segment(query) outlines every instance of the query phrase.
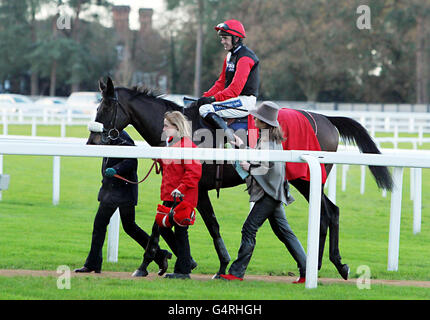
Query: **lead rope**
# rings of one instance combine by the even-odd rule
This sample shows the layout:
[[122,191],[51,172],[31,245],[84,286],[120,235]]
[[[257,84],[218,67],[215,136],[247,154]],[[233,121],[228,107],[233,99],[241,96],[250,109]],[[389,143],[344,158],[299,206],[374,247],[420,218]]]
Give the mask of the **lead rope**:
[[156,174],[159,174],[161,171],[159,167],[158,166],[157,160],[152,160],[154,161],[151,167],[146,175],[141,181],[137,182],[131,181],[117,174],[114,175],[114,177],[115,177],[122,180],[132,184],[139,184],[145,181],[149,176],[155,165],[156,170]]

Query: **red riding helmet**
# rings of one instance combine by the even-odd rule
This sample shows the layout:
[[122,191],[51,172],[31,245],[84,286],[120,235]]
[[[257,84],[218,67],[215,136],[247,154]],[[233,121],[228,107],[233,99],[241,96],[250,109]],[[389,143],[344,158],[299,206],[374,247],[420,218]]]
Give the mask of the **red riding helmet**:
[[224,22],[217,25],[214,29],[217,31],[222,31],[227,33],[233,36],[236,36],[241,38],[245,38],[246,36],[245,29],[241,22],[237,20],[231,19],[233,20],[228,20]]

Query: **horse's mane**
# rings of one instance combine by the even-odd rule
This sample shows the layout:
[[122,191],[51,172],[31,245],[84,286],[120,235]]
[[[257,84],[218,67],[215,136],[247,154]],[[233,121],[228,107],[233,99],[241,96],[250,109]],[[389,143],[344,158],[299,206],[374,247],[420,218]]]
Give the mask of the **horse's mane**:
[[158,90],[153,88],[149,88],[145,86],[134,86],[131,88],[119,87],[116,89],[121,89],[125,90],[131,94],[130,100],[141,97],[153,99],[158,101],[171,108],[176,110],[181,109],[184,107],[180,106],[171,100],[163,99],[161,94]]
[[134,86],[130,89],[129,90],[136,96],[143,95],[147,97],[156,98],[158,98],[161,94],[158,89],[146,87],[147,86]]

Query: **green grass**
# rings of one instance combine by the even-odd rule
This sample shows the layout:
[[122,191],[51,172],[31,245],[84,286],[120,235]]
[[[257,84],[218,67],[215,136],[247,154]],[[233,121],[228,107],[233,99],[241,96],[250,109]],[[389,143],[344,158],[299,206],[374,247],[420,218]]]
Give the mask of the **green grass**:
[[109,299],[150,300],[182,300],[186,299],[201,300],[301,300],[312,300],[329,299],[333,300],[364,299],[372,300],[419,299],[429,299],[428,288],[401,287],[373,285],[371,290],[359,290],[353,285],[335,285],[320,284],[318,289],[308,290],[301,286],[290,284],[281,284],[258,281],[249,281],[230,283],[222,281],[174,280],[157,279],[149,281],[144,279],[116,279],[85,277],[72,278],[70,289],[57,290],[57,277],[14,277],[12,278],[0,278],[0,284],[2,288],[2,299],[21,299],[44,300],[50,299],[63,300]]
[[[97,195],[101,179],[101,158],[61,157],[61,184],[60,205],[52,206],[52,157],[20,156],[4,156],[4,172],[11,175],[10,189],[2,192],[3,199],[0,203],[0,269],[19,269],[56,270],[59,265],[67,265],[72,269],[83,265],[90,246],[93,220],[98,206]],[[268,283],[253,281],[229,283],[214,281],[202,281],[134,280],[87,277],[72,278],[71,290],[59,290],[56,285],[57,277],[0,277],[0,299],[269,299],[430,299],[430,290],[423,288],[372,285],[370,290],[359,290],[355,285],[341,284],[320,284],[316,290],[306,290],[303,286],[281,283]],[[337,203],[340,208],[340,250],[343,261],[351,266],[351,277],[358,278],[357,268],[362,265],[370,267],[372,279],[423,280],[430,281],[430,232],[429,219],[430,201],[428,197],[423,196],[422,229],[420,234],[414,235],[412,231],[413,207],[409,192],[409,170],[404,170],[404,179],[399,264],[399,272],[387,271],[388,234],[389,228],[390,194],[384,199],[367,170],[365,195],[360,195],[360,170],[358,166],[351,166],[348,172],[347,192],[337,191]],[[211,192],[213,204],[225,243],[233,260],[236,258],[241,236],[241,228],[249,210],[248,197],[243,186],[221,190],[220,199],[216,199],[216,192]],[[266,222],[257,234],[257,246],[246,274],[286,275],[290,272],[297,272],[297,266],[292,258],[270,229],[270,225]],[[192,254],[199,265],[194,273],[213,274],[218,270],[219,265],[212,241],[199,215],[195,224],[189,231]],[[136,222],[145,231],[150,232],[159,198],[160,176],[151,173],[150,179],[139,186],[139,203],[136,209]],[[140,265],[143,249],[120,229],[119,263],[104,262],[102,270],[132,272]],[[293,189],[296,202],[286,208],[287,219],[306,250],[308,211],[307,202]],[[327,256],[329,244],[327,240],[323,264],[318,276],[340,278]],[[87,137],[87,132],[83,126],[68,129],[68,136]],[[38,135],[42,135],[59,136],[59,129],[47,127],[38,129]],[[151,165],[151,161],[139,159],[139,176],[143,177]],[[430,188],[429,171],[423,169],[423,195]],[[29,134],[26,128],[9,126],[9,134]],[[133,129],[129,130],[133,138],[138,138],[138,134]],[[341,173],[338,168],[338,187],[341,181]],[[156,266],[152,264],[149,272],[156,272]],[[170,262],[169,272],[173,269],[174,258]],[[166,248],[166,244],[161,240],[161,247]]]

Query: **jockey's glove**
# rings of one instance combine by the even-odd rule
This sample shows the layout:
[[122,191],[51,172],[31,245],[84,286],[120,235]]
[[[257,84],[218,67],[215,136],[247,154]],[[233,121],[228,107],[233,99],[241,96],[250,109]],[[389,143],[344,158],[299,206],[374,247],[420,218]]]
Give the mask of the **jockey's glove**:
[[107,168],[105,172],[105,176],[108,177],[113,177],[116,173],[117,175],[117,171],[113,168]]
[[212,97],[202,97],[198,99],[196,103],[198,107],[199,107],[206,104],[210,104],[216,101],[215,97],[211,96]]

